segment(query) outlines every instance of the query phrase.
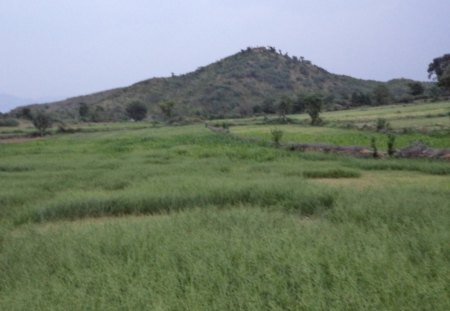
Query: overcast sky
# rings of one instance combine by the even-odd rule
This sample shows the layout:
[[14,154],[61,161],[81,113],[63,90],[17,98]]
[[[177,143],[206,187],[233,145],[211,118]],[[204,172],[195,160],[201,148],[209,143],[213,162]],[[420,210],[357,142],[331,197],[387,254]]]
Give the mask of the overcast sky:
[[69,97],[131,84],[151,77],[185,73],[235,53],[248,46],[274,46],[290,55],[301,56],[331,72],[366,79],[387,80],[400,77],[427,80],[426,68],[433,58],[450,52],[450,0],[232,0],[0,0],[0,92],[28,98],[57,97]]

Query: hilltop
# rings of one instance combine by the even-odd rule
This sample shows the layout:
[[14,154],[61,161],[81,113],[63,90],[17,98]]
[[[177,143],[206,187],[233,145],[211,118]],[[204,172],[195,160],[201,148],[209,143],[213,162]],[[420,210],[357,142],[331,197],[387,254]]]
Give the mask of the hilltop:
[[[79,103],[86,103],[93,118],[99,120],[120,120],[126,118],[125,107],[132,101],[140,101],[147,105],[150,115],[157,116],[161,113],[157,104],[164,100],[170,100],[176,103],[176,114],[206,117],[229,117],[250,115],[258,107],[268,103],[273,105],[283,96],[294,97],[298,95],[316,92],[327,96],[327,109],[337,109],[355,105],[351,98],[354,93],[370,96],[375,88],[384,84],[397,100],[408,97],[408,84],[413,80],[399,79],[383,82],[357,79],[347,76],[333,74],[301,57],[291,56],[272,47],[258,47],[242,50],[238,53],[184,75],[148,79],[129,86],[72,98],[48,104],[27,106],[32,110],[43,109],[61,119],[79,119]],[[21,112],[19,107],[13,113]]]

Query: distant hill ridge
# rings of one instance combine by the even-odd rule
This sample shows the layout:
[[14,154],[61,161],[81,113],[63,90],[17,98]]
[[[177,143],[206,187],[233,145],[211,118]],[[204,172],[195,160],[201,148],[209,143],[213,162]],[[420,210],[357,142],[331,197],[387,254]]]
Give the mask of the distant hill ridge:
[[408,95],[408,84],[413,80],[399,79],[383,82],[358,79],[347,76],[332,74],[303,58],[284,54],[272,47],[258,47],[242,50],[238,53],[186,74],[164,78],[154,78],[142,81],[129,86],[71,98],[48,104],[27,106],[32,110],[43,109],[61,119],[79,119],[79,103],[87,103],[90,113],[103,120],[120,120],[126,118],[125,109],[128,104],[134,101],[141,101],[148,107],[150,116],[161,114],[158,104],[162,101],[169,100],[176,102],[175,112],[181,115],[195,115],[205,117],[228,117],[249,115],[258,107],[269,101],[275,102],[284,96],[294,97],[300,94],[319,93],[327,96],[327,106],[352,106],[351,96],[356,93],[372,94],[374,89],[384,84],[397,99]]

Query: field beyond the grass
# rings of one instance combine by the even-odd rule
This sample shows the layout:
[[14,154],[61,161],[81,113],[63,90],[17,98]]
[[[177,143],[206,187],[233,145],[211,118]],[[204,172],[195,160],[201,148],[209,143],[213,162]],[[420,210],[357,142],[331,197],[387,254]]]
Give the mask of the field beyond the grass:
[[[258,143],[246,142],[229,135],[211,132],[202,125],[152,127],[143,121],[132,125],[114,125],[105,130],[53,136],[14,144],[0,144],[0,310],[408,310],[450,310],[450,163],[431,159],[361,159],[329,154],[293,152]],[[353,129],[283,125],[285,140],[367,145],[364,132]],[[231,127],[231,133],[269,138],[271,126],[253,124]],[[420,132],[405,135],[419,135],[434,147],[449,148],[449,137]],[[409,136],[398,138],[399,147],[409,142]],[[317,141],[309,135],[325,139]]]

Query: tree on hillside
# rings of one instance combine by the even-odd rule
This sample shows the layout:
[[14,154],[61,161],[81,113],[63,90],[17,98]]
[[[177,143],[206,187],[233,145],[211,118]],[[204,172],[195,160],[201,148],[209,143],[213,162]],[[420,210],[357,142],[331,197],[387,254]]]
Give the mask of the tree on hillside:
[[292,106],[292,99],[289,97],[285,95],[283,95],[278,104],[277,110],[284,122],[286,122],[287,119],[286,116],[289,112],[290,113]]
[[32,120],[33,118],[31,111],[31,109],[27,107],[24,108],[23,107],[20,113],[20,117],[21,117],[28,120]]
[[421,82],[413,82],[411,83],[409,83],[408,86],[410,90],[410,94],[414,96],[422,95],[424,93],[425,89]]
[[52,125],[52,121],[51,117],[47,114],[43,112],[38,112],[37,114],[32,117],[32,122],[33,124],[39,132],[39,136],[44,136],[47,129],[51,127]]
[[159,104],[159,107],[161,110],[166,119],[170,119],[172,117],[173,109],[175,105],[175,102],[171,101],[164,101]]
[[442,56],[435,58],[432,63],[429,64],[428,70],[429,78],[434,78],[438,81],[438,85],[448,90],[450,90],[450,54],[446,54]]
[[271,98],[265,98],[262,103],[261,108],[262,112],[269,114],[277,112],[276,111],[274,103],[274,100]]
[[361,92],[357,91],[359,92],[353,92],[351,97],[351,101],[353,105],[353,106],[357,106],[364,105],[368,106],[372,104],[372,101],[370,95],[366,93]]
[[80,102],[79,105],[79,115],[82,120],[86,120],[89,114],[89,107],[86,103],[82,102]]
[[392,96],[389,90],[386,86],[382,85],[380,85],[376,87],[373,92],[374,98],[377,105],[386,105],[390,103],[392,99]]
[[134,120],[137,121],[143,120],[146,117],[147,113],[147,108],[142,102],[136,101],[132,101],[126,108],[126,112],[128,116],[129,117]]
[[311,119],[311,125],[319,125],[322,121],[319,116],[322,109],[323,103],[323,99],[322,95],[318,94],[313,94],[307,96],[303,99],[305,107],[305,111],[310,115]]

